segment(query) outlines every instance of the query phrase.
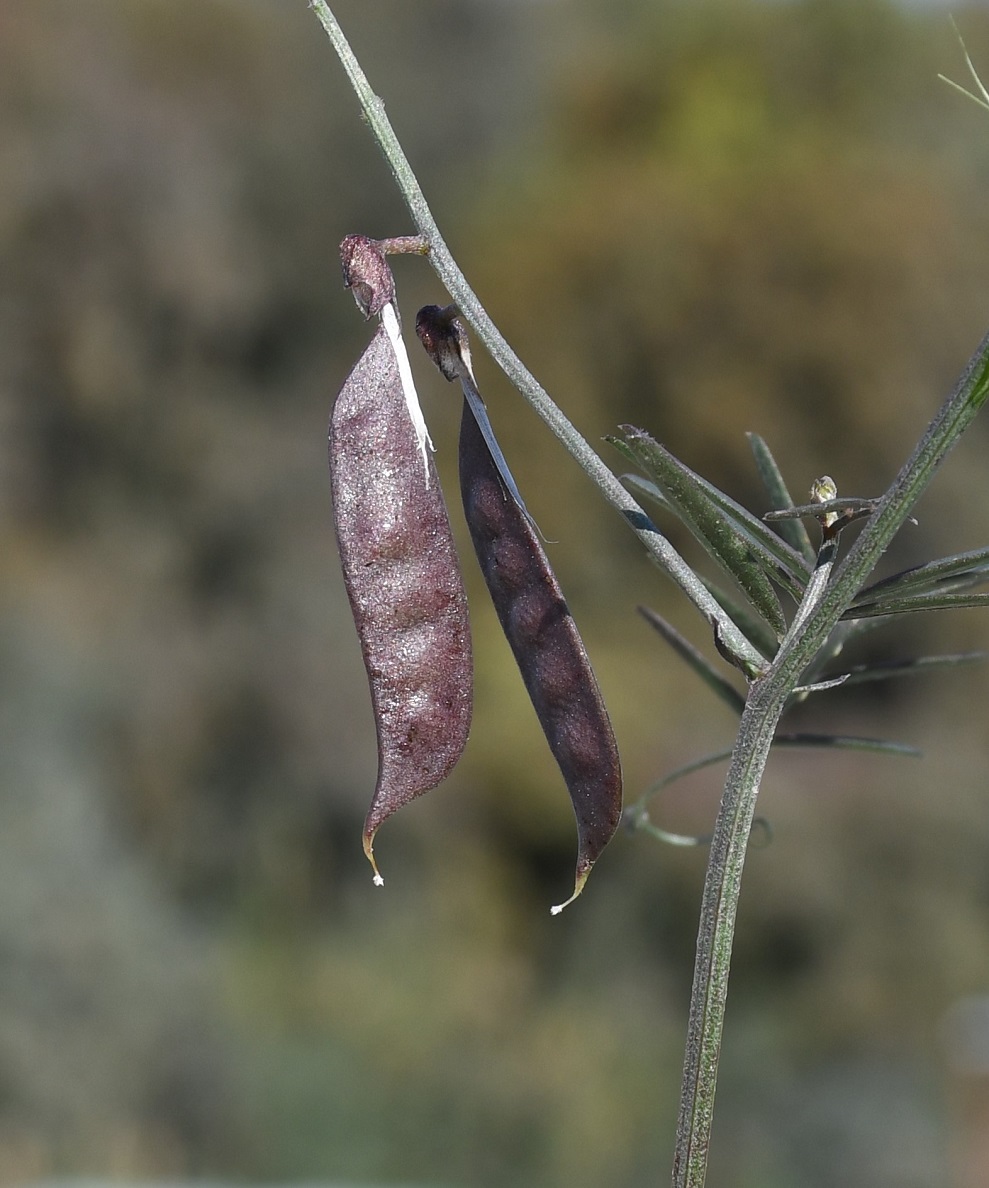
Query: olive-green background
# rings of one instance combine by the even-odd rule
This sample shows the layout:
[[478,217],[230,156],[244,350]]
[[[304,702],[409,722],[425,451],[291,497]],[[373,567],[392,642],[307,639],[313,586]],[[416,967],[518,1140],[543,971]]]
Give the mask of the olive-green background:
[[[622,833],[603,856],[581,900],[555,920],[547,908],[567,895],[576,846],[570,809],[468,550],[462,549],[476,643],[476,708],[471,743],[454,776],[382,829],[376,849],[388,886],[373,889],[359,838],[375,775],[374,724],[333,543],[324,445],[330,403],[371,333],[341,285],[336,250],[346,232],[392,236],[412,229],[315,15],[299,0],[0,0],[0,1184],[60,1175],[343,1181],[475,1188],[641,1188],[668,1180],[703,855]],[[764,510],[744,432],[767,436],[797,497],[826,472],[846,495],[882,491],[989,326],[989,116],[936,79],[965,72],[946,10],[859,0],[341,0],[335,8],[401,136],[456,256],[511,342],[590,441],[635,423],[755,510]],[[969,1187],[981,1088],[947,1040],[979,1071],[978,1032],[959,1028],[966,1000],[989,993],[989,796],[985,669],[826,694],[796,713],[790,726],[892,737],[924,748],[923,761],[787,751],[771,763],[760,802],[774,840],[751,853],[741,905],[710,1182],[740,1188]],[[666,770],[731,742],[733,720],[634,612],[647,601],[713,654],[704,626],[478,348],[479,385],[591,652],[622,751],[630,801]],[[988,421],[976,423],[891,551],[886,570],[989,541]],[[856,660],[985,646],[989,619],[973,610],[876,630]],[[459,543],[466,544],[455,479],[457,398],[415,348],[413,361]],[[653,815],[671,830],[704,833],[716,809],[721,773],[715,768],[666,793]],[[404,321],[445,294],[423,260],[394,263]],[[973,57],[989,75],[989,19],[982,5],[955,10]]]

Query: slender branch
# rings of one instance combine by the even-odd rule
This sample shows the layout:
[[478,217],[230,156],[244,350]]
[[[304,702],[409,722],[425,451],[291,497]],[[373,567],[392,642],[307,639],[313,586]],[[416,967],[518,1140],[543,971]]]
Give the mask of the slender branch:
[[833,539],[822,544],[817,565],[791,625],[767,674],[751,683],[714,828],[701,907],[673,1169],[673,1188],[704,1188],[709,1149],[735,923],[742,873],[762,777],[780,718],[804,666],[806,626],[822,602],[833,565],[835,547]]
[[416,177],[386,115],[383,102],[372,89],[326,0],[312,0],[312,7],[330,39],[357,96],[371,130],[388,163],[418,232],[428,244],[430,262],[452,299],[500,368],[625,520],[643,544],[716,631],[720,643],[751,676],[765,668],[765,660],[741,632],[643,510],[517,356],[493,322],[456,263],[439,230]]
[[761,679],[753,683],[728,772],[721,806],[714,828],[702,902],[687,1037],[673,1171],[674,1188],[703,1188],[709,1151],[734,930],[743,866],[761,779],[787,695],[780,682]]

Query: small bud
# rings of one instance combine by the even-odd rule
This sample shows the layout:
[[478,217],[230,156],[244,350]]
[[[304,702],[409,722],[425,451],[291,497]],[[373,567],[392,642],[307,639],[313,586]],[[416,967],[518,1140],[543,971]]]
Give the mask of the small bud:
[[837,498],[838,489],[833,479],[829,476],[825,475],[812,484],[810,492],[811,501],[817,503],[823,503]]

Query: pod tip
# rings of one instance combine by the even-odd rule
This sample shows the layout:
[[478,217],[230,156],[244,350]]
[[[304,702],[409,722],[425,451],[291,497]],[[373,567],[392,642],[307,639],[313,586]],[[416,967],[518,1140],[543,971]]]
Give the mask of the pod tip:
[[373,885],[379,887],[384,885],[384,880],[378,869],[373,853],[373,845],[375,832],[364,833],[363,842],[363,846],[365,854],[372,867],[373,873]]
[[582,869],[578,868],[578,870],[572,895],[562,903],[551,907],[550,911],[552,916],[556,916],[561,914],[565,908],[572,904],[581,893],[585,885],[592,866],[588,865]]

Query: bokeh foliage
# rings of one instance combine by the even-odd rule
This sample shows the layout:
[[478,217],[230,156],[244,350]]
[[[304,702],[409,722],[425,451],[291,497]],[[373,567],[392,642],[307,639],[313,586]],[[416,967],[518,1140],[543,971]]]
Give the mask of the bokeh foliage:
[[[331,538],[324,446],[328,405],[368,335],[338,279],[335,245],[346,232],[404,233],[408,224],[312,14],[286,0],[42,0],[0,6],[0,531],[3,541],[0,796],[0,1180],[54,1173],[346,1178],[463,1185],[643,1185],[666,1173],[703,856],[618,837],[574,909],[549,920],[573,864],[570,809],[465,546],[478,666],[475,731],[463,766],[447,785],[382,832],[378,852],[389,886],[374,893],[360,850],[360,825],[375,773],[371,715]],[[760,501],[743,431],[767,436],[796,494],[829,471],[843,494],[875,495],[885,484],[989,323],[986,122],[934,76],[957,71],[958,47],[942,13],[867,0],[503,4],[488,0],[353,0],[336,8],[394,120],[459,259],[502,329],[589,438],[632,421],[757,510]],[[786,754],[771,765],[763,800],[776,840],[749,864],[740,924],[711,1183],[812,1185],[943,1184],[950,1101],[937,1030],[951,1003],[989,983],[984,673],[833,694],[805,722],[902,738],[928,750],[923,764]],[[582,629],[612,711],[631,794],[670,767],[730,741],[733,722],[669,657],[632,610],[652,602],[706,647],[704,633],[492,366],[477,358],[480,387]],[[894,552],[902,564],[985,542],[984,424],[947,467]],[[873,645],[894,655],[985,644],[985,622],[973,614],[876,633]],[[425,360],[418,373],[448,491],[455,492],[455,400]],[[670,827],[703,832],[712,818],[719,782],[709,775],[668,796]],[[424,264],[396,263],[404,317],[442,296]],[[956,13],[975,61],[989,62],[989,24],[979,6]]]

